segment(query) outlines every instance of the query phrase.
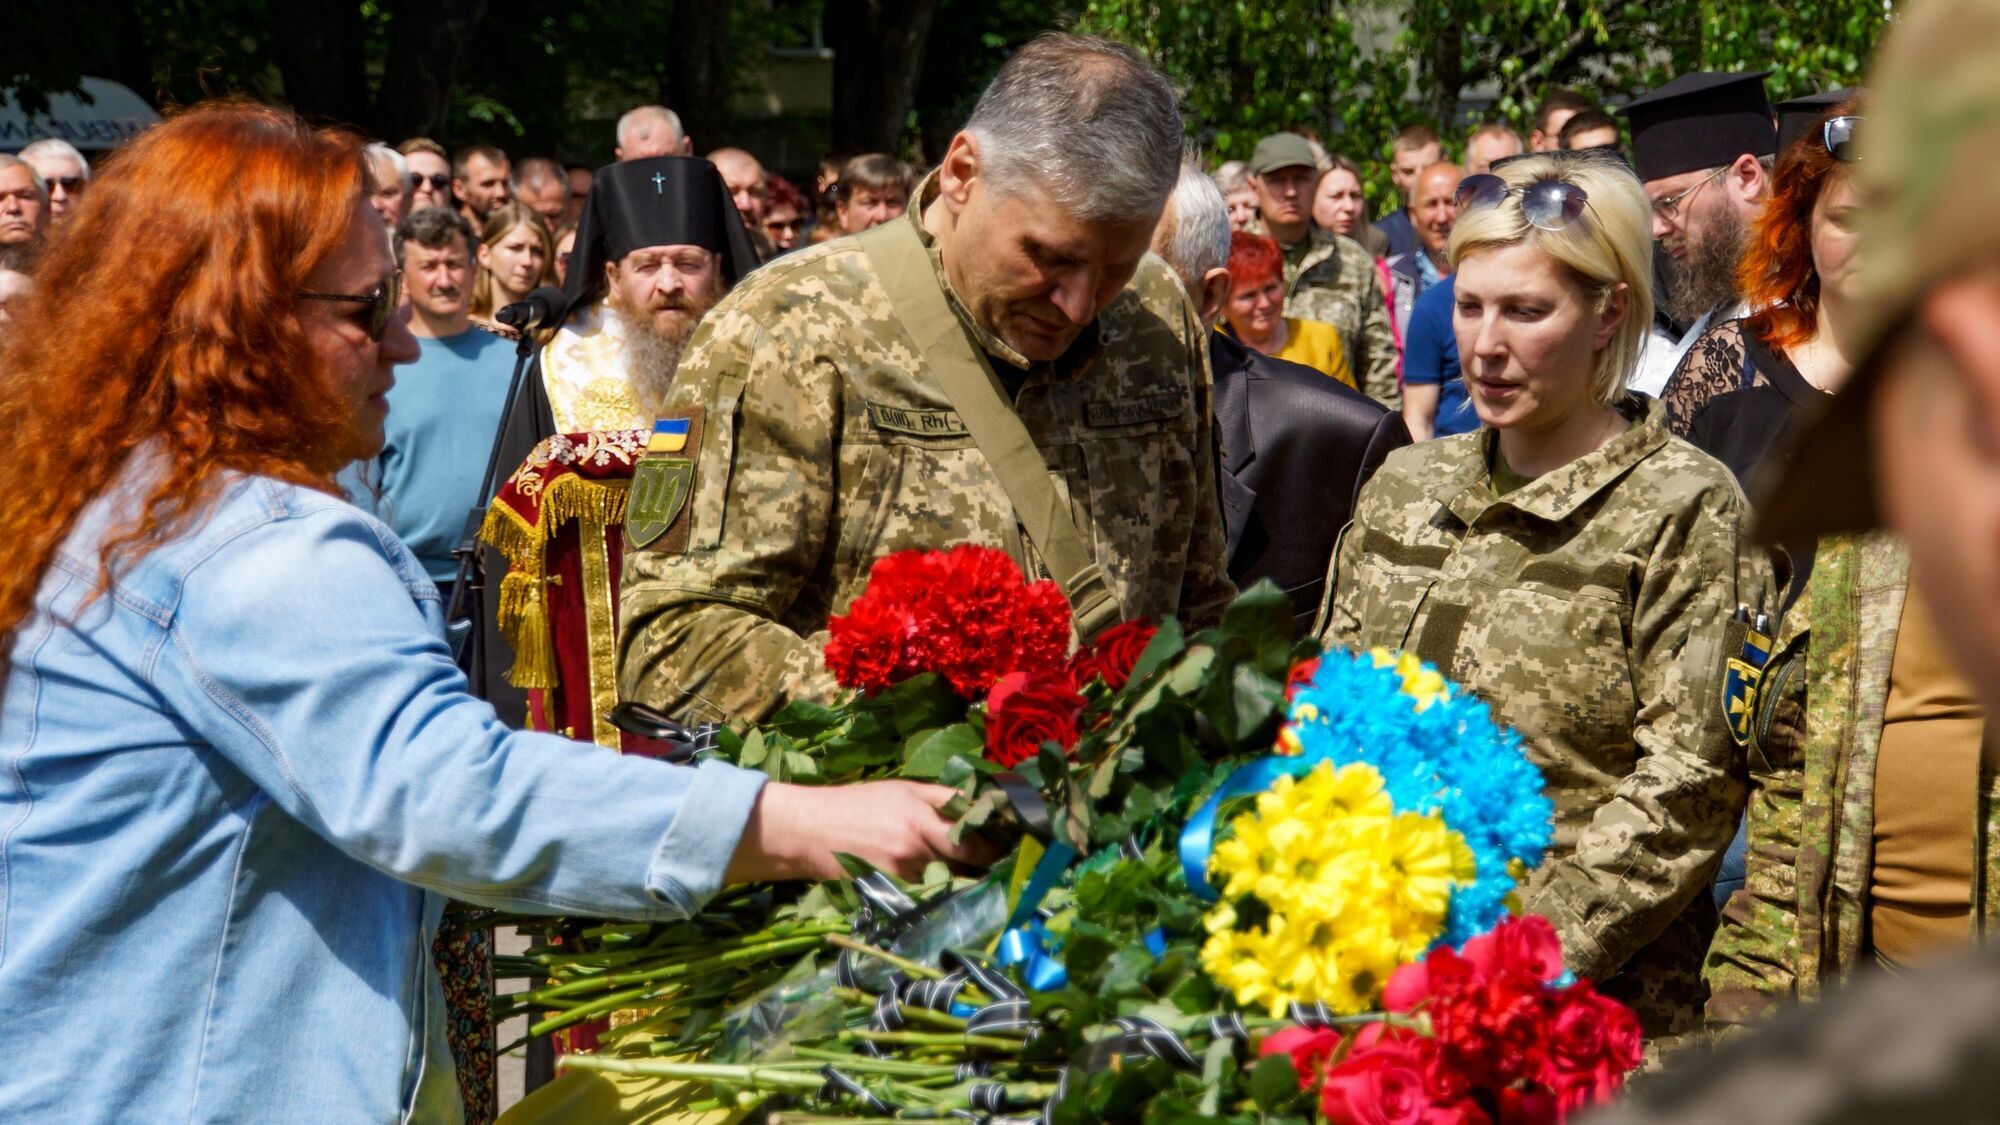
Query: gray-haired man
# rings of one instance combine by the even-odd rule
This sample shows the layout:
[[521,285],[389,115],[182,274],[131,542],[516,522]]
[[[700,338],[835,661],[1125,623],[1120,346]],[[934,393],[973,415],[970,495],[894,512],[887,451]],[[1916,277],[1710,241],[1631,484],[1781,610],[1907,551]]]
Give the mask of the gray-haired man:
[[[1085,635],[1121,618],[1179,616],[1197,625],[1215,620],[1231,596],[1218,503],[1205,359],[1207,333],[1175,275],[1146,250],[1179,170],[1182,127],[1171,86],[1127,48],[1101,40],[1051,33],[1032,42],[1005,64],[904,218],[776,261],[743,281],[698,328],[667,401],[667,451],[640,466],[628,507],[620,637],[620,693],[692,720],[761,718],[793,698],[828,698],[836,690],[820,659],[827,621],[857,596],[874,561],[897,550],[988,544],[1064,584]],[[665,487],[641,489],[650,473]]]

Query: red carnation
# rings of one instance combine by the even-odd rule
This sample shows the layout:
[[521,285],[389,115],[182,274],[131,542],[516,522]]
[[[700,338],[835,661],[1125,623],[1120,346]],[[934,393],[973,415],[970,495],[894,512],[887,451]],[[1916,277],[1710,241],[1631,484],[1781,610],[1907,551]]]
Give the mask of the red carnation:
[[838,683],[873,696],[912,674],[906,670],[907,649],[917,627],[908,611],[885,600],[871,600],[865,597],[856,600],[848,614],[831,618],[823,659]]
[[1001,677],[987,697],[986,758],[1010,768],[1034,757],[1044,742],[1054,742],[1067,752],[1079,739],[1078,718],[1086,702],[1061,671],[1011,672]]
[[966,545],[943,551],[903,551],[881,558],[871,568],[869,582],[844,615],[831,619],[825,662],[839,684],[872,694],[924,672],[937,672],[959,695],[976,701],[1006,672],[1059,668],[1063,663],[1070,636],[1070,610],[1060,588],[1048,580],[1027,584],[1018,565],[1005,553],[994,548]]
[[1290,700],[1298,689],[1309,684],[1317,673],[1321,663],[1321,657],[1314,657],[1309,659],[1296,662],[1290,668],[1284,690],[1286,699]]
[[1309,1091],[1317,1088],[1324,1079],[1328,1064],[1342,1041],[1342,1035],[1330,1029],[1293,1026],[1278,1030],[1264,1039],[1259,1050],[1260,1057],[1283,1053],[1290,1056],[1302,1090]]

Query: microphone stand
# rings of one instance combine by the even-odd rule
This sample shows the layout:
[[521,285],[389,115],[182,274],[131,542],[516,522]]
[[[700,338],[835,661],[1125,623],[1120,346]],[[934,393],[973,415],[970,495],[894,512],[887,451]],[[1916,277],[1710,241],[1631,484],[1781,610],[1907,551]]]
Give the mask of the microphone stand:
[[[459,652],[474,694],[484,699],[488,693],[486,677],[487,666],[485,578],[478,538],[491,502],[499,488],[500,461],[523,385],[528,361],[535,347],[532,329],[540,318],[531,317],[523,327],[515,351],[515,360],[498,427],[489,452],[475,506],[469,512],[454,554],[458,563],[445,618],[448,632],[465,609],[469,598],[475,603],[469,616],[465,650]],[[546,1036],[531,1039],[526,1048],[524,1092],[531,1093],[554,1079],[554,1043]],[[544,978],[530,978],[529,989],[543,986]],[[489,938],[497,953],[499,933],[493,929]]]
[[[491,445],[475,506],[470,510],[453,554],[459,561],[445,615],[447,630],[460,620],[469,598],[484,593],[485,584],[478,539],[490,505],[499,488],[500,461],[523,384],[527,365],[535,346],[531,327],[537,318],[531,318],[517,341],[515,361],[498,428]],[[475,693],[483,698],[486,691],[486,623],[482,605],[471,614],[464,646],[459,652]]]

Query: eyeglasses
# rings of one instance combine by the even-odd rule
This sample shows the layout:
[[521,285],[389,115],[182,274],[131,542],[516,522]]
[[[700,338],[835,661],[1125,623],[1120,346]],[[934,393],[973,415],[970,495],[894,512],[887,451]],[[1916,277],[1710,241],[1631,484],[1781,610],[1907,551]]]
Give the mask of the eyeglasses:
[[47,177],[45,181],[50,189],[61,188],[66,194],[74,194],[80,191],[86,182],[81,175],[75,176]]
[[1467,177],[1460,182],[1454,200],[1456,209],[1462,212],[1470,209],[1496,205],[1508,197],[1519,195],[1523,217],[1533,226],[1546,231],[1560,231],[1574,224],[1588,205],[1588,195],[1580,186],[1556,179],[1543,180],[1521,187],[1510,187],[1501,177],[1483,173]]
[[1723,175],[1728,169],[1730,165],[1724,165],[1717,168],[1696,184],[1675,195],[1654,201],[1652,206],[1655,214],[1670,222],[1679,222],[1679,205],[1709,183]]
[[1843,163],[1855,163],[1861,158],[1854,146],[1855,130],[1865,119],[1859,116],[1844,115],[1832,118],[1825,122],[1822,128],[1822,140],[1825,147],[1834,160]]
[[296,295],[301,299],[358,303],[369,306],[365,328],[372,342],[380,342],[400,304],[401,292],[400,272],[392,273],[368,295],[331,294],[300,290]]
[[450,175],[443,173],[438,173],[427,175],[412,172],[407,176],[412,190],[422,190],[427,180],[433,191],[442,192],[450,185]]

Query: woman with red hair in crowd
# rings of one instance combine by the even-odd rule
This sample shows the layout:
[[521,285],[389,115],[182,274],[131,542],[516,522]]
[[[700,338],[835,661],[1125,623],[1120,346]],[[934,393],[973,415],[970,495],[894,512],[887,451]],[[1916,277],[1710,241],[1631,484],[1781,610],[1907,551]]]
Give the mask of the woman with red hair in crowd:
[[854,852],[912,876],[937,856],[963,857],[936,808],[952,791],[900,782],[804,791],[720,763],[684,768],[506,727],[468,690],[443,639],[439,593],[389,529],[339,497],[333,474],[380,448],[393,366],[417,357],[384,227],[365,201],[361,143],[275,110],[228,103],[197,108],[141,135],[112,161],[43,265],[43,287],[0,352],[0,408],[12,428],[12,487],[0,491],[0,632],[7,640],[0,742],[0,1006],[27,1055],[0,1071],[0,1105],[13,1120],[457,1120],[461,1113],[429,951],[445,897],[516,910],[668,920],[688,917],[726,881],[841,875],[833,852]]
[[1854,220],[1860,205],[1844,164],[1860,109],[1853,99],[1833,110],[1781,155],[1773,173],[1774,193],[1756,221],[1738,270],[1740,290],[1752,315],[1711,328],[1696,342],[1662,393],[1670,428],[1723,461],[1743,480],[1804,408],[1814,407],[1846,379],[1853,362],[1841,352],[1835,327],[1850,311],[1862,267],[1855,252]]
[[1261,353],[1316,369],[1352,388],[1358,389],[1346,357],[1346,350],[1337,327],[1322,322],[1284,316],[1285,286],[1283,275],[1283,253],[1275,241],[1265,236],[1234,230],[1226,265],[1230,282],[1229,295],[1223,306],[1223,317],[1229,332],[1245,345]]

